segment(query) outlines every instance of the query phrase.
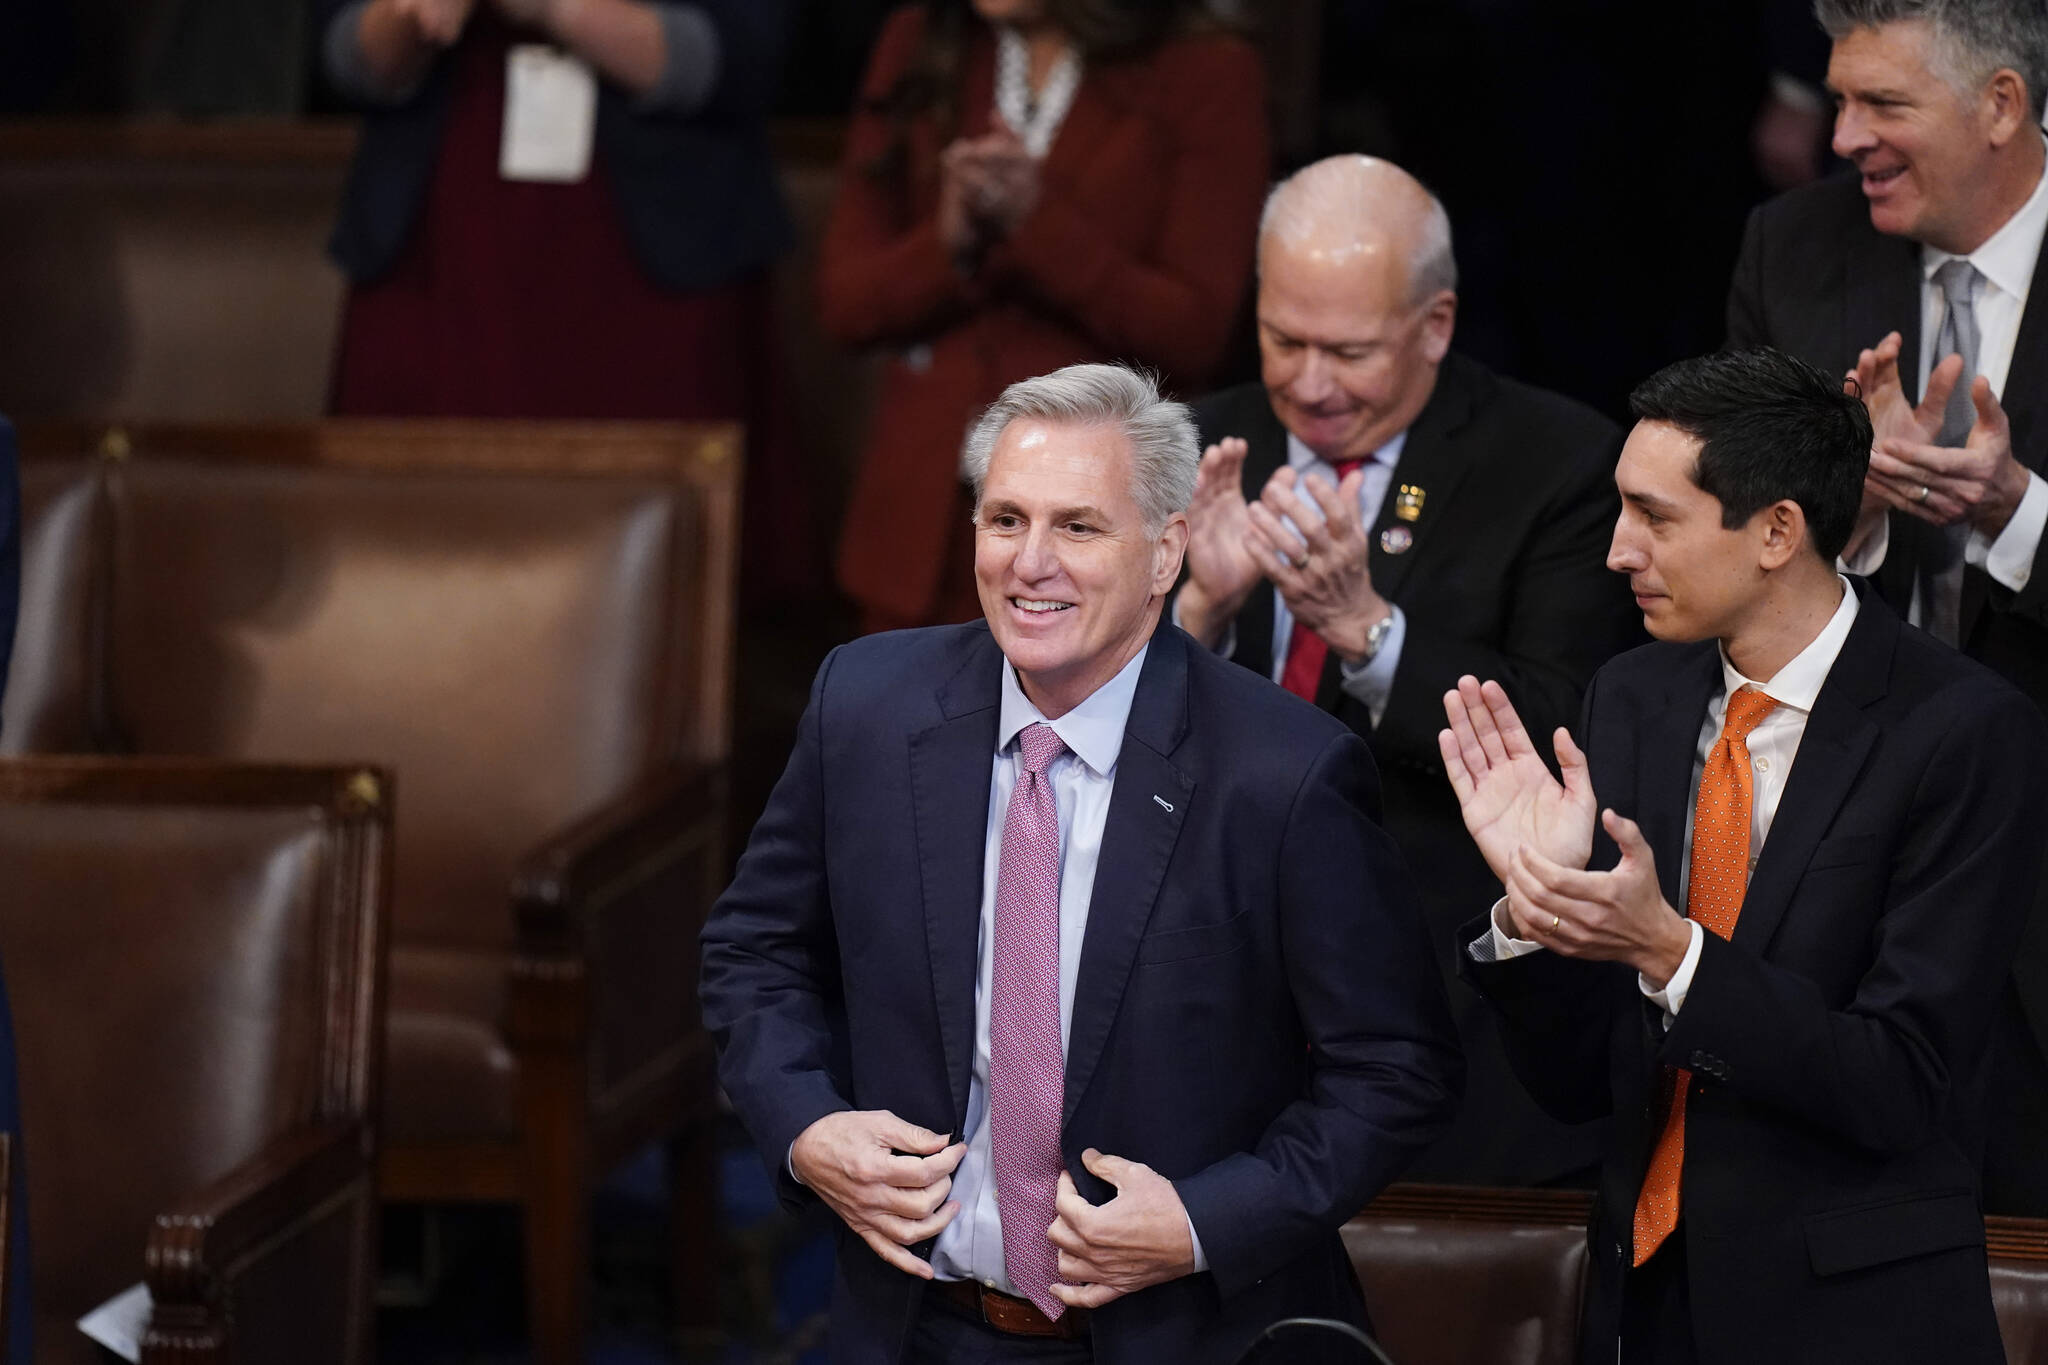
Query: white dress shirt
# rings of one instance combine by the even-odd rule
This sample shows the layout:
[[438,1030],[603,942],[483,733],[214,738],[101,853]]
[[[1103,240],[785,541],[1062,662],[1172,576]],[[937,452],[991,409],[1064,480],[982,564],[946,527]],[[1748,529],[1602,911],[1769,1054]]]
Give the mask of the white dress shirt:
[[[2023,206],[1967,258],[1977,270],[1973,302],[1979,333],[1979,372],[1988,379],[1993,393],[2003,399],[2018,333],[2048,223],[2048,174],[2043,174]],[[2027,492],[2004,529],[1994,538],[1974,529],[1965,545],[1965,560],[2014,592],[2026,587],[2048,520],[2048,482],[2030,471]],[[1923,277],[1917,391],[1924,394],[1931,371],[1945,357],[1934,354],[1948,303],[1934,277],[1941,266],[1958,257],[1925,244],[1921,250]],[[1852,573],[1873,574],[1883,563],[1889,547],[1888,518],[1845,567]],[[1917,584],[1907,617],[1916,625],[1923,620]]]
[[[1745,677],[1722,652],[1723,687],[1709,702],[1695,747],[1679,882],[1680,906],[1687,900],[1694,807],[1706,759],[1720,737],[1729,697],[1745,685],[1769,695],[1777,704],[1751,731],[1746,742],[1752,774],[1752,813],[1749,865],[1752,872],[1765,844],[1787,784],[1812,708],[1847,638],[1860,607],[1855,591],[1843,580],[1842,599],[1833,615],[1813,640],[1766,682]],[[1679,968],[1661,989],[1639,975],[1641,993],[1664,1010],[1666,1028],[1681,1011],[1700,957],[1704,930],[1697,921],[1688,921],[1692,940]],[[1494,904],[1491,931],[1469,947],[1477,960],[1495,961],[1543,950],[1538,942],[1513,938],[1505,929],[1506,899]]]
[[[1378,725],[1388,701],[1405,640],[1406,613],[1390,602],[1390,626],[1373,658],[1357,664],[1345,662],[1340,665],[1340,682],[1345,692],[1368,708],[1373,725]],[[1365,459],[1358,502],[1361,525],[1368,536],[1377,520],[1408,435],[1403,429]],[[1278,588],[1272,588],[1274,610],[1269,677],[1278,684],[1283,675],[1294,624],[1292,612]],[[1288,463],[1302,480],[1313,473],[1334,487],[1339,483],[1335,467],[1290,433],[1287,438]],[[1235,622],[1221,636],[1214,652],[1227,657],[1236,652]],[[1301,497],[1314,509],[1313,497],[1304,492]],[[1296,529],[1290,519],[1282,518],[1290,530]],[[1179,625],[1177,602],[1172,620]]]
[[[1003,663],[997,744],[992,763],[977,959],[974,1042],[965,1130],[966,1151],[954,1174],[951,1195],[961,1210],[939,1236],[930,1262],[939,1279],[975,1279],[1005,1292],[1015,1292],[1006,1272],[989,1134],[987,1088],[989,1068],[996,895],[1003,828],[1022,757],[1016,737],[1030,723],[1048,724],[1069,748],[1047,768],[1057,807],[1060,843],[1060,1022],[1062,1051],[1066,1047],[1087,920],[1122,740],[1147,648],[1139,652],[1114,678],[1058,719],[1048,721],[1026,697],[1008,660]],[[1198,1239],[1193,1243],[1197,1270],[1207,1269]]]

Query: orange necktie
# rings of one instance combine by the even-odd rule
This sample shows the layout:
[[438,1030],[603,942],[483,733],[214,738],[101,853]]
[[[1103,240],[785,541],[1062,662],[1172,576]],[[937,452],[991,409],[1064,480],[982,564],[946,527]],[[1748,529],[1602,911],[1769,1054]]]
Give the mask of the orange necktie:
[[[1752,771],[1746,739],[1777,704],[1771,697],[1745,686],[1730,697],[1721,734],[1705,760],[1696,801],[1687,903],[1688,916],[1725,940],[1732,936],[1748,881],[1752,810]],[[1634,1265],[1642,1266],[1670,1234],[1678,1222],[1684,1147],[1684,1115],[1691,1074],[1686,1068],[1675,1069],[1669,1112],[1651,1157],[1634,1215]]]
[[[1293,625],[1280,685],[1313,704],[1316,703],[1322,674],[1328,651],[1327,643],[1322,637],[1297,619]],[[1335,461],[1333,467],[1340,482],[1367,462],[1363,458]]]

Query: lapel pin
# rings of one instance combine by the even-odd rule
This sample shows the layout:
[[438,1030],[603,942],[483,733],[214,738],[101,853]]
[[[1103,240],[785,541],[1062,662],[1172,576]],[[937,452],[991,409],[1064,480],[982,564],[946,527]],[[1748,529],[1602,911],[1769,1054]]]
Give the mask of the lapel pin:
[[1398,555],[1407,552],[1415,540],[1412,532],[1406,525],[1394,525],[1383,530],[1379,539],[1379,545],[1382,551],[1390,555]]
[[1395,515],[1404,522],[1416,522],[1422,514],[1426,498],[1426,490],[1417,485],[1405,484],[1399,486],[1395,501]]
[[1159,796],[1155,794],[1152,799],[1165,811],[1170,813],[1174,810],[1174,806]]

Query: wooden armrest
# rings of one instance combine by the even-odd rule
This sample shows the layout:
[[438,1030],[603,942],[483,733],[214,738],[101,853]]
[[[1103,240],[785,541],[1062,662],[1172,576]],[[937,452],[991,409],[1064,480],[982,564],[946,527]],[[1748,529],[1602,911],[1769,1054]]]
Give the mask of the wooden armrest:
[[1575,1189],[1481,1187],[1400,1182],[1388,1186],[1362,1212],[1362,1216],[1402,1219],[1447,1219],[1546,1225],[1587,1225],[1593,1201],[1592,1192]]
[[521,954],[539,958],[573,956],[583,947],[588,919],[653,879],[681,857],[719,835],[724,814],[726,775],[723,766],[693,765],[662,770],[554,836],[523,859],[513,875],[512,898]]
[[273,1243],[322,1216],[333,1199],[370,1172],[366,1133],[360,1121],[348,1120],[294,1130],[172,1210],[158,1215],[148,1237],[144,1277],[156,1305],[204,1304],[239,1267]]

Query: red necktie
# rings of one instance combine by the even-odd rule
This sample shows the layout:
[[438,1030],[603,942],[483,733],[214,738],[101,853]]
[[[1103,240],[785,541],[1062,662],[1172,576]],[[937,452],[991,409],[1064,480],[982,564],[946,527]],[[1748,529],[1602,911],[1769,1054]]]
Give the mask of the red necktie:
[[[1314,705],[1328,652],[1327,643],[1320,635],[1296,619],[1293,624],[1287,655],[1281,677],[1281,686]],[[1340,487],[1343,480],[1366,463],[1366,459],[1349,459],[1333,462]]]
[[[1721,735],[1704,763],[1695,807],[1687,904],[1688,916],[1724,940],[1731,938],[1747,890],[1753,802],[1753,779],[1746,739],[1777,704],[1771,697],[1745,686],[1730,696]],[[1674,1230],[1679,1216],[1686,1104],[1691,1074],[1686,1068],[1675,1070],[1671,1104],[1642,1185],[1634,1220],[1634,1265],[1641,1266]]]
[[1051,1319],[1059,1319],[1066,1306],[1049,1292],[1057,1277],[1057,1251],[1046,1234],[1054,1219],[1057,1181],[1062,1168],[1060,1141],[1064,1075],[1060,1012],[1060,847],[1056,798],[1046,770],[1068,747],[1049,726],[1034,722],[1019,733],[1021,768],[1005,816],[997,876],[988,1081],[991,1152],[1006,1269],[1012,1285]]

